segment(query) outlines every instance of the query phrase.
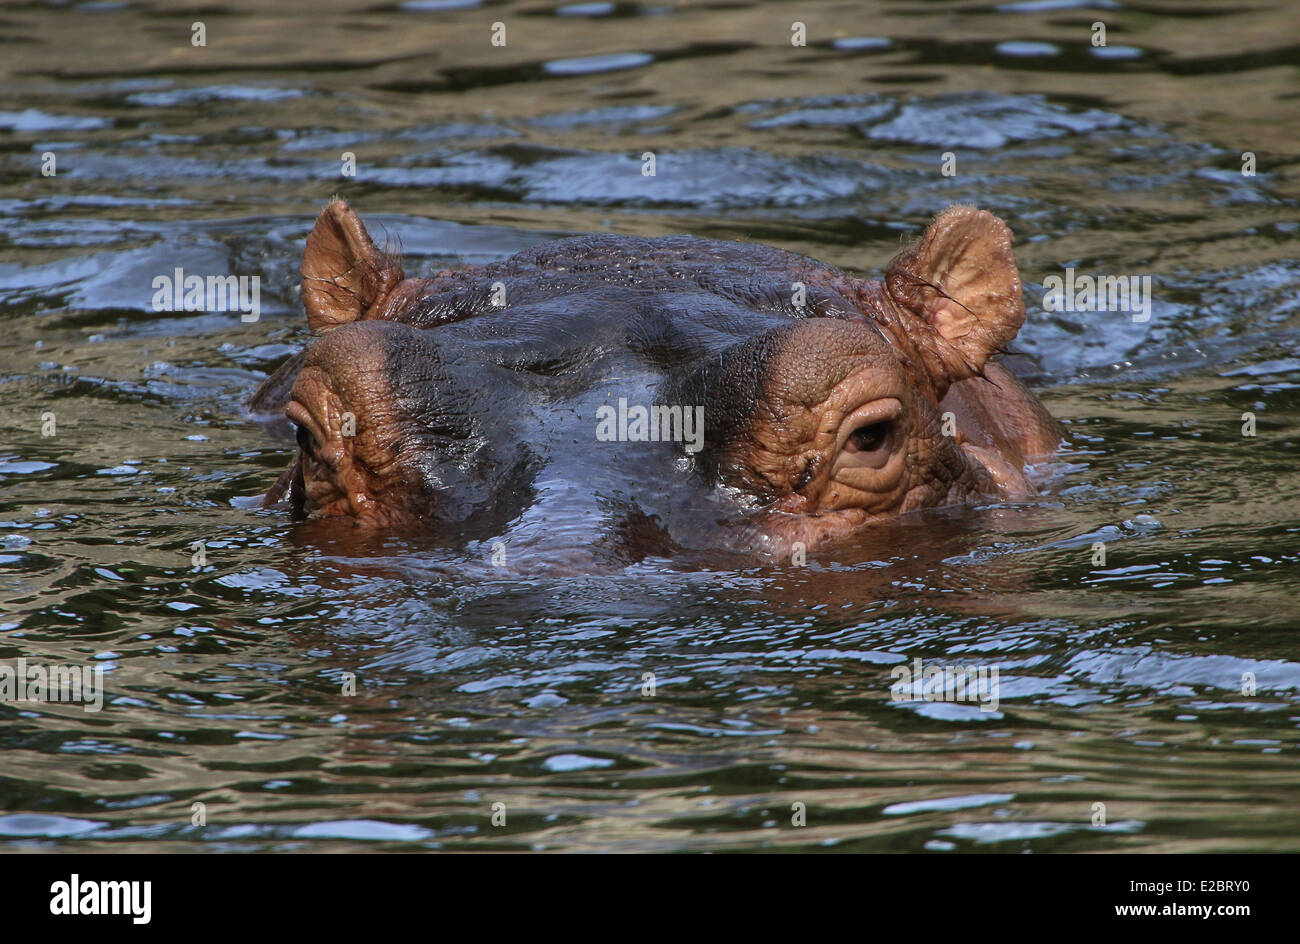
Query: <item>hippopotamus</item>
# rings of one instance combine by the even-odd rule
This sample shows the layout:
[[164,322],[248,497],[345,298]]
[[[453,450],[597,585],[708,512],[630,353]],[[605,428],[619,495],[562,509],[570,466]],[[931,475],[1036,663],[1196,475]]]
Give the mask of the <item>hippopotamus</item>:
[[297,456],[264,499],[307,517],[343,521],[366,531],[415,531],[456,541],[543,542],[548,534],[586,532],[592,547],[614,547],[621,557],[715,547],[764,555],[802,553],[860,536],[877,524],[925,507],[1022,499],[1035,493],[1024,469],[1059,448],[1063,431],[1025,385],[996,360],[1023,325],[1025,311],[1009,226],[986,210],[954,205],[936,217],[915,244],[896,255],[880,280],[864,280],[806,257],[766,246],[675,235],[647,238],[598,233],[544,242],[502,261],[407,278],[397,256],[380,250],[350,206],[337,198],[322,211],[306,241],[301,293],[313,340],[249,398],[254,413],[283,412],[296,428]]

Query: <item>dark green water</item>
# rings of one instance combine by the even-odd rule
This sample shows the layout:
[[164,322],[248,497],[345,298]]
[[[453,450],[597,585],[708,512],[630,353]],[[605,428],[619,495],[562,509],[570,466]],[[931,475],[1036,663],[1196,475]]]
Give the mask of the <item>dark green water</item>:
[[[0,661],[104,666],[104,710],[48,702],[0,703],[0,840],[12,847],[126,851],[525,849],[589,850],[1122,851],[1300,850],[1300,495],[1299,12],[1283,5],[1015,3],[459,4],[215,4],[198,14],[127,2],[7,6],[0,26]],[[616,573],[565,575],[564,561],[527,556],[505,572],[489,565],[490,549],[362,538],[336,525],[295,524],[253,502],[286,463],[290,448],[241,412],[241,399],[307,336],[296,287],[303,240],[318,209],[339,192],[404,256],[408,273],[503,257],[542,238],[568,232],[689,233],[770,243],[873,274],[928,217],[954,201],[974,202],[1005,217],[1016,232],[1029,309],[1016,363],[1074,439],[1036,502],[919,514],[799,567],[645,560]],[[1152,277],[1155,300],[1147,323],[1121,313],[1045,313],[1042,280],[1064,271]],[[914,660],[999,668],[999,707],[891,700],[891,668]],[[175,270],[261,276],[261,314],[155,312],[152,280]],[[559,517],[536,528],[586,542],[591,522]],[[1088,41],[1097,19],[1109,24],[1105,51]],[[341,152],[357,155],[356,178],[339,176]],[[790,45],[792,21],[807,23],[808,46]],[[208,46],[190,45],[193,20],[205,20]],[[644,151],[657,153],[657,177],[640,175]],[[507,46],[489,43],[495,21],[507,23]],[[205,542],[206,565],[190,566],[194,541]],[[1243,151],[1256,154],[1258,174],[1241,174]],[[43,153],[56,154],[57,175],[41,176]]]

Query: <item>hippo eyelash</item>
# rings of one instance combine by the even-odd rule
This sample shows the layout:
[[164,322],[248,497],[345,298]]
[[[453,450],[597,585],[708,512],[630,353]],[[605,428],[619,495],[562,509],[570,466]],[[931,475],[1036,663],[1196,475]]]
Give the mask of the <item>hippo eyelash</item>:
[[802,471],[793,485],[793,491],[798,492],[801,490],[815,478],[820,464],[820,457],[815,455],[808,459]]

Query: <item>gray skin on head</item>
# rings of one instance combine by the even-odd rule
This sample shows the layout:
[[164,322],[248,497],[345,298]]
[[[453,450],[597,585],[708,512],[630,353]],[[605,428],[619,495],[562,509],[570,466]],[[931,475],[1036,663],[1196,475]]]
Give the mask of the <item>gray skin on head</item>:
[[[1013,340],[1025,317],[1009,228],[988,212],[956,206],[939,215],[916,245],[892,261],[883,282],[861,280],[807,258],[767,247],[675,236],[651,239],[602,235],[551,241],[499,262],[407,280],[395,258],[380,252],[348,205],[336,200],[323,211],[308,239],[303,266],[303,298],[314,341],[273,375],[249,401],[255,412],[283,411],[298,428],[299,455],[267,496],[317,518],[344,517],[370,528],[423,528],[488,537],[522,514],[559,478],[597,503],[667,508],[707,492],[710,522],[699,541],[717,541],[716,521],[731,517],[771,552],[841,540],[873,522],[921,507],[1031,494],[1023,465],[1056,450],[1061,430],[1025,387],[990,357]],[[687,453],[682,442],[596,442],[597,415],[622,399],[633,405],[703,406],[703,449]],[[691,544],[690,530],[676,527],[666,544]]]

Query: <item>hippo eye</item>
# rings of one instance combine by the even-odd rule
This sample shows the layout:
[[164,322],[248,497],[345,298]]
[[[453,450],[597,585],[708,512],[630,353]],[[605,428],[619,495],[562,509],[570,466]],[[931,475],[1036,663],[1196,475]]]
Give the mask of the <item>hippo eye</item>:
[[851,453],[855,452],[868,453],[876,452],[887,444],[892,423],[888,421],[881,421],[859,427],[851,433],[844,445],[844,450]]
[[877,489],[894,480],[888,476],[881,478],[883,470],[894,470],[889,474],[895,477],[901,473],[906,456],[905,442],[907,429],[902,401],[897,397],[883,397],[864,404],[842,419],[839,436],[840,444],[832,469],[832,478],[852,488]]

